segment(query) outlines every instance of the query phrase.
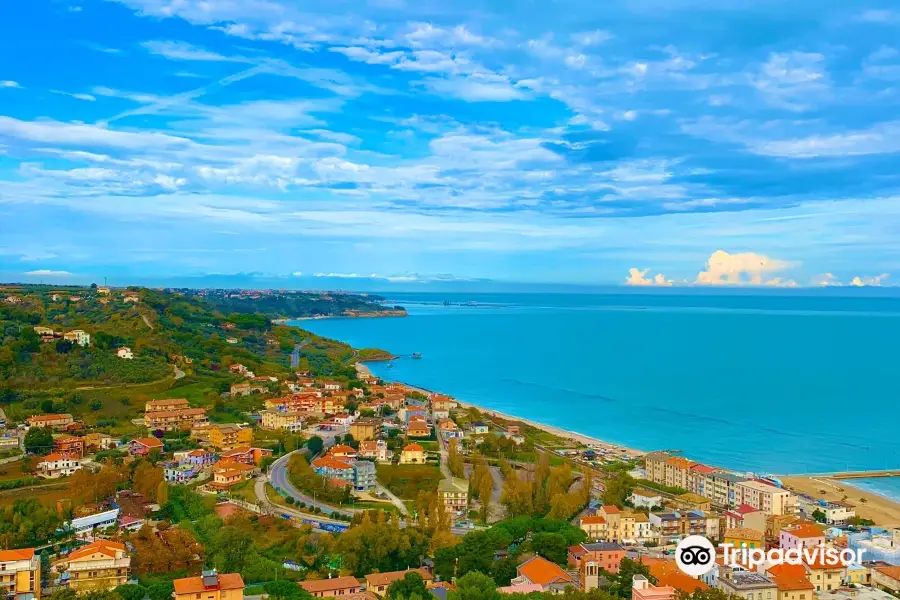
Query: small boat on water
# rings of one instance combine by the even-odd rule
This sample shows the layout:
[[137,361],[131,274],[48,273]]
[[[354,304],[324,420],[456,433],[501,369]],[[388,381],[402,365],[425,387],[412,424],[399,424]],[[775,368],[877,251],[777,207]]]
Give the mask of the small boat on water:
[[393,368],[394,367],[394,363],[392,362],[390,363],[389,363],[387,367],[389,368]]
[[415,359],[419,359],[422,357],[421,353],[417,352],[415,352],[412,354],[412,358]]

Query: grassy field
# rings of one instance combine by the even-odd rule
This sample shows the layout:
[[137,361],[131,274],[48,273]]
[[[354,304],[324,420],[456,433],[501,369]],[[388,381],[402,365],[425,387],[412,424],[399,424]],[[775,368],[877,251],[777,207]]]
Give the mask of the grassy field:
[[442,477],[439,467],[427,465],[390,465],[378,464],[377,469],[377,479],[393,493],[402,499],[415,499],[420,491],[432,492],[436,489]]

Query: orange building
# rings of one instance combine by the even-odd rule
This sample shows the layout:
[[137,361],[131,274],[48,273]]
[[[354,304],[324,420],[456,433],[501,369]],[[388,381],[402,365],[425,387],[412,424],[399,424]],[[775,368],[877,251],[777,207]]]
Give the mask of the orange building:
[[85,446],[83,438],[68,435],[64,435],[54,439],[54,451],[63,456],[69,458],[83,458]]
[[12,550],[0,550],[0,586],[4,587],[4,597],[14,600],[39,600],[41,596],[41,563],[40,558],[35,552],[34,548]]
[[218,574],[215,570],[203,572],[201,576],[178,579],[173,580],[174,591],[173,596],[174,600],[243,600],[244,581],[239,573]]

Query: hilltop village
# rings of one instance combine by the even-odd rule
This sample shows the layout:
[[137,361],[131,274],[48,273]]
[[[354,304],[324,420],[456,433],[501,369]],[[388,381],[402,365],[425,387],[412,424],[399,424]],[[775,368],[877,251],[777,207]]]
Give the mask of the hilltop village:
[[[360,361],[385,355],[377,349],[356,350],[278,322],[277,312],[254,310],[255,304],[327,307],[330,296],[256,294],[108,288],[54,289],[21,285],[0,292],[0,587],[8,600],[87,597],[93,600],[241,600],[246,598],[456,599],[543,598],[558,594],[571,599],[702,600],[878,600],[900,595],[900,523],[875,522],[850,490],[840,502],[795,492],[778,480],[701,464],[675,453],[634,451],[474,407],[454,398],[377,378]],[[720,547],[784,549],[814,547],[863,550],[866,560],[856,563],[809,561],[799,565],[729,565],[722,556],[707,574],[694,578],[678,570],[673,553],[677,543],[688,535],[702,535]],[[382,310],[365,299],[344,298],[349,311]]]

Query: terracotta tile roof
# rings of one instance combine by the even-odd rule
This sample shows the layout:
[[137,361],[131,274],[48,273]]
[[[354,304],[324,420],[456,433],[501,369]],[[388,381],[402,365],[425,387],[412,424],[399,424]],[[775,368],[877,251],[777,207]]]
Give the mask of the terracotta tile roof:
[[[178,579],[173,580],[174,589],[176,594],[189,594],[202,593],[207,589],[204,584],[201,576]],[[217,580],[218,584],[214,589],[224,590],[241,589],[245,587],[244,582],[240,574],[236,573],[217,574]]]
[[5,561],[14,561],[29,560],[35,555],[35,548],[26,548],[24,549],[0,550],[0,562]]
[[73,560],[97,553],[101,553],[111,557],[115,557],[117,551],[125,551],[125,546],[123,544],[106,540],[99,540],[80,548],[69,555],[69,560]]
[[414,443],[413,443],[406,445],[403,449],[403,451],[416,452],[420,452],[424,451],[424,449],[421,445]]
[[816,526],[806,523],[801,523],[782,530],[799,538],[807,538],[824,537],[824,532]]
[[755,512],[761,512],[762,509],[759,509],[746,504],[743,504],[735,509],[735,512],[742,515]]
[[41,415],[36,415],[28,418],[27,421],[30,423],[42,421],[53,420],[71,420],[72,418],[71,414],[45,414]]
[[414,572],[420,575],[426,583],[433,580],[433,576],[427,571],[423,569],[412,569],[410,570],[367,574],[365,578],[368,586],[384,586],[389,585],[395,581],[403,578],[407,573]]
[[689,469],[696,465],[696,462],[682,457],[670,457],[666,462],[674,467],[682,469]]
[[351,464],[342,460],[330,456],[326,456],[313,460],[311,464],[315,468],[327,468],[344,470],[353,468]]
[[250,453],[252,449],[250,446],[239,446],[221,454],[222,458],[227,458],[241,455]]
[[893,579],[900,581],[900,566],[881,566],[874,569],[884,575]]
[[745,540],[751,540],[762,541],[763,537],[763,533],[750,528],[738,527],[739,528],[726,529],[724,539],[735,538]]
[[651,574],[658,580],[657,585],[663,587],[668,586],[689,594],[699,590],[709,590],[709,585],[682,572],[677,566],[674,560],[660,560],[649,565]]
[[691,470],[705,475],[707,474],[711,474],[717,471],[716,468],[701,464],[698,463],[690,467]]
[[767,573],[776,578],[784,578],[787,580],[807,577],[804,565],[795,565],[787,563],[781,563],[770,567],[767,569]]
[[151,449],[158,448],[163,448],[163,444],[158,438],[154,437],[147,437],[145,438],[139,438],[132,441]]
[[539,556],[536,556],[517,567],[519,574],[525,577],[534,584],[546,586],[552,583],[574,583],[572,577],[557,565]]
[[300,587],[311,593],[331,591],[332,590],[345,590],[355,588],[359,588],[362,584],[354,577],[348,576],[334,578],[305,581],[299,583]]
[[609,514],[617,514],[621,512],[616,506],[612,505],[604,505],[601,509],[604,513]]
[[606,520],[601,516],[589,516],[585,517],[582,517],[580,521],[581,525],[590,524],[605,524]]
[[329,451],[330,454],[356,454],[356,450],[350,446],[341,444],[340,445],[336,445],[332,447]]
[[56,462],[68,458],[58,453],[52,453],[46,456],[37,464],[43,463],[47,463]]

